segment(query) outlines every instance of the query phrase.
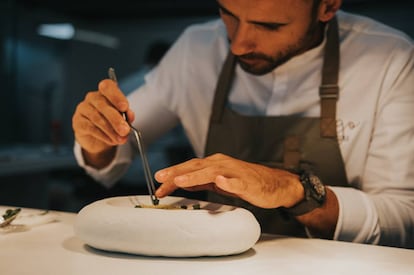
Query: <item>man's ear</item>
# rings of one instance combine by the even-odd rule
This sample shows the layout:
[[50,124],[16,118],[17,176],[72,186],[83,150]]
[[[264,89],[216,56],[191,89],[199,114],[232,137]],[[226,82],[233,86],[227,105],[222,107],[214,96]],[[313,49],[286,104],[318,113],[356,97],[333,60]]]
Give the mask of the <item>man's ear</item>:
[[321,0],[318,10],[318,17],[319,21],[323,22],[327,22],[333,18],[340,7],[342,3],[342,0]]

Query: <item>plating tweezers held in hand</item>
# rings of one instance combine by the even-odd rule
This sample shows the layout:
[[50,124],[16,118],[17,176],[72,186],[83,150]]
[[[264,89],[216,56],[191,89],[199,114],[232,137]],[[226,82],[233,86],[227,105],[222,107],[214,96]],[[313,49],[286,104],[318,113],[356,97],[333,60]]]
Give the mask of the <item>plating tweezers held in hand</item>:
[[[159,204],[159,199],[156,197],[155,192],[155,186],[152,178],[152,174],[149,165],[147,157],[144,148],[143,139],[141,134],[139,130],[132,126],[127,117],[127,116],[126,112],[122,112],[122,114],[124,118],[130,127],[134,135],[142,161],[145,177],[146,182],[151,200],[154,206]],[[109,68],[108,73],[109,78],[117,83],[117,79],[113,68]]]

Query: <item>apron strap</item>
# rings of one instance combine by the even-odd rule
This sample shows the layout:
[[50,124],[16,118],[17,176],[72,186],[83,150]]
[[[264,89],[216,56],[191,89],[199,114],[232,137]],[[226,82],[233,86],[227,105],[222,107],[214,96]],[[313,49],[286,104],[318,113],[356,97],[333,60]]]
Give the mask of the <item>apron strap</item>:
[[322,72],[322,82],[319,91],[321,103],[320,130],[321,137],[330,138],[337,138],[336,121],[336,105],[339,95],[338,79],[339,71],[340,54],[339,51],[339,38],[337,18],[335,16],[329,24],[327,32],[327,40],[324,53],[324,58]]
[[[339,51],[339,39],[337,18],[335,17],[330,22],[327,33],[327,41],[325,46],[322,73],[322,82],[319,90],[321,103],[320,128],[320,136],[323,138],[337,138],[336,115],[336,105],[339,95],[338,79],[339,71],[339,62],[340,58]],[[285,138],[284,145],[284,169],[298,169],[300,161],[300,152],[299,137],[293,136]]]
[[220,73],[218,81],[216,86],[215,95],[212,107],[212,111],[210,119],[210,123],[213,122],[221,122],[222,115],[226,105],[229,91],[230,91],[234,76],[236,60],[235,56],[229,51],[223,66]]
[[299,136],[287,136],[284,141],[283,150],[283,168],[287,170],[296,171],[298,170],[300,163],[301,155],[300,151],[301,147],[301,141]]

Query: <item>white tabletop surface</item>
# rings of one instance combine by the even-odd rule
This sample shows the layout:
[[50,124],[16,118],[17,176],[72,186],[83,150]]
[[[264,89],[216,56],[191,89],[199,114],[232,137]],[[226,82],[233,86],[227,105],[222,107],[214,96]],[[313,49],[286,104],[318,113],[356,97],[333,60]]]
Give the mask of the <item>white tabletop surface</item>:
[[[76,214],[52,211],[40,219],[57,217],[57,221],[39,225],[39,219],[26,219],[28,227],[20,232],[10,232],[4,229],[0,229],[0,274],[8,275],[23,274],[59,275],[74,274],[80,275],[85,274],[114,274],[118,275],[129,274],[198,274],[308,274],[414,274],[414,250],[375,246],[314,239],[305,239],[275,236],[263,236],[253,248],[241,255],[221,257],[176,258],[149,257],[99,251],[87,246],[73,234],[73,224]],[[43,211],[34,209],[23,209],[20,215],[38,214]],[[0,213],[4,213],[6,206],[0,206]]]

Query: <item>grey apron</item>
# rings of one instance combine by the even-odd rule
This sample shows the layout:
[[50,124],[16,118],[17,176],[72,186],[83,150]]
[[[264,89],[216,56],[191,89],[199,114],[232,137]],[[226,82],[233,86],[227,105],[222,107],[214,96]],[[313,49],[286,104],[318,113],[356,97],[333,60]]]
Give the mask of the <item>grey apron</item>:
[[[324,51],[324,60],[322,72],[322,83],[320,87],[321,111],[321,118],[290,116],[248,116],[242,115],[228,108],[227,104],[228,96],[232,83],[236,58],[230,52],[224,64],[217,83],[210,121],[205,151],[206,156],[216,153],[222,153],[246,161],[297,172],[301,169],[311,169],[326,185],[347,186],[347,178],[336,134],[336,103],[338,96],[339,47],[338,28],[336,18],[330,23],[327,33],[327,41]],[[299,236],[304,236],[303,226],[280,209],[265,209],[254,206],[238,198],[224,196],[213,192],[208,192],[208,200],[221,203],[243,207],[251,211],[259,221],[263,233],[269,233]]]

